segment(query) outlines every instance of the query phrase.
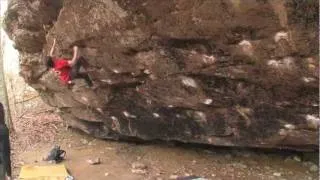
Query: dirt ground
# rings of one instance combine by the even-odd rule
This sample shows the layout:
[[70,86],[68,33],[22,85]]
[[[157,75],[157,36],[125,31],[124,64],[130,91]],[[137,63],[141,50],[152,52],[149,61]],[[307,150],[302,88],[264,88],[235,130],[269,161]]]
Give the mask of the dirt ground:
[[[194,175],[216,180],[242,179],[247,180],[271,180],[275,179],[286,180],[314,180],[318,179],[318,171],[310,167],[314,164],[317,164],[318,155],[315,153],[304,156],[300,153],[295,153],[283,151],[269,152],[258,150],[220,148],[214,147],[203,147],[160,142],[154,143],[140,144],[125,142],[105,141],[92,138],[82,133],[72,129],[66,129],[60,119],[53,113],[45,111],[42,113],[32,113],[14,121],[17,133],[12,137],[12,141],[14,168],[15,177],[17,177],[21,166],[25,164],[45,164],[42,160],[50,150],[54,144],[60,145],[67,153],[66,159],[64,163],[73,177],[78,180],[140,180],[149,179],[162,180],[169,179],[175,175],[179,176]],[[147,166],[146,174],[136,174],[132,172],[131,165],[136,162],[142,163]],[[90,165],[87,160],[96,158],[101,158],[101,164],[95,165]]]

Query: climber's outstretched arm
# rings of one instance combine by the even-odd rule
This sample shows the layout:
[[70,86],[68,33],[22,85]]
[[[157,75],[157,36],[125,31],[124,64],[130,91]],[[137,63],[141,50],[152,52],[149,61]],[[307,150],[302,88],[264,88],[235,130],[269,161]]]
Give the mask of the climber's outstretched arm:
[[54,41],[51,49],[50,52],[49,56],[53,57],[53,55],[56,43],[56,39],[54,37]]
[[76,63],[78,59],[77,56],[78,58],[78,48],[79,47],[75,46],[73,48],[73,57],[71,61],[68,61],[68,62],[70,66],[74,66]]

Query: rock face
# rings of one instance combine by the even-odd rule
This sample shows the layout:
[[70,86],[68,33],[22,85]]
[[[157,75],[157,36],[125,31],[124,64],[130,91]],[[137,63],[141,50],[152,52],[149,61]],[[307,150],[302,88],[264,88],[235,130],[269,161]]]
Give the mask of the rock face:
[[[71,126],[82,130],[98,138],[113,139],[125,139],[136,138],[146,140],[158,139],[227,146],[265,147],[310,150],[318,148],[319,105],[318,100],[318,66],[318,1],[272,0],[218,0],[195,0],[138,0],[134,1],[116,0],[11,0],[5,20],[6,30],[20,52],[21,74],[30,85],[39,91],[43,99],[52,106],[58,108],[62,118]],[[72,45],[81,46],[81,55],[87,59],[89,75],[98,87],[94,89],[86,88],[83,80],[76,80],[74,87],[68,88],[60,83],[54,73],[45,70],[42,60],[49,50],[55,36],[57,40],[56,55],[67,58],[72,56]]]

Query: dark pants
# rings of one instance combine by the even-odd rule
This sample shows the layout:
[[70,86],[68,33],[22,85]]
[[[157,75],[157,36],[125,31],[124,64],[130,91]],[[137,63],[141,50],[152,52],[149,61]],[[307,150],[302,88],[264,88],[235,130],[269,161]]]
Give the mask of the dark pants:
[[76,64],[73,67],[72,65],[71,74],[71,80],[78,79],[84,79],[86,81],[87,85],[91,87],[93,85],[91,80],[88,74],[87,73],[83,73],[79,72],[79,71],[82,65],[83,67],[85,63],[86,65],[85,59],[83,57],[79,57],[79,59],[78,59]]
[[4,108],[1,102],[0,103],[0,180],[1,180],[5,179],[5,175],[10,176],[11,176],[11,167],[10,150],[9,131],[5,123],[5,119]]
[[11,166],[10,151],[9,134],[8,128],[4,125],[0,125],[0,168],[1,166],[0,173],[0,179],[7,174],[7,176],[11,176]]

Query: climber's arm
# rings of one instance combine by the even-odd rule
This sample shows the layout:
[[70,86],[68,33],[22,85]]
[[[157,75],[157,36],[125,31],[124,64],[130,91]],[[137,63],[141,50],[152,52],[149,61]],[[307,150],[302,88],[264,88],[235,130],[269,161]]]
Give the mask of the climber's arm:
[[77,56],[78,58],[78,48],[79,47],[75,46],[73,48],[73,57],[71,61],[68,61],[69,65],[71,66],[75,65],[78,59]]
[[56,39],[55,38],[51,49],[50,52],[49,56],[53,57],[53,55],[56,43]]

